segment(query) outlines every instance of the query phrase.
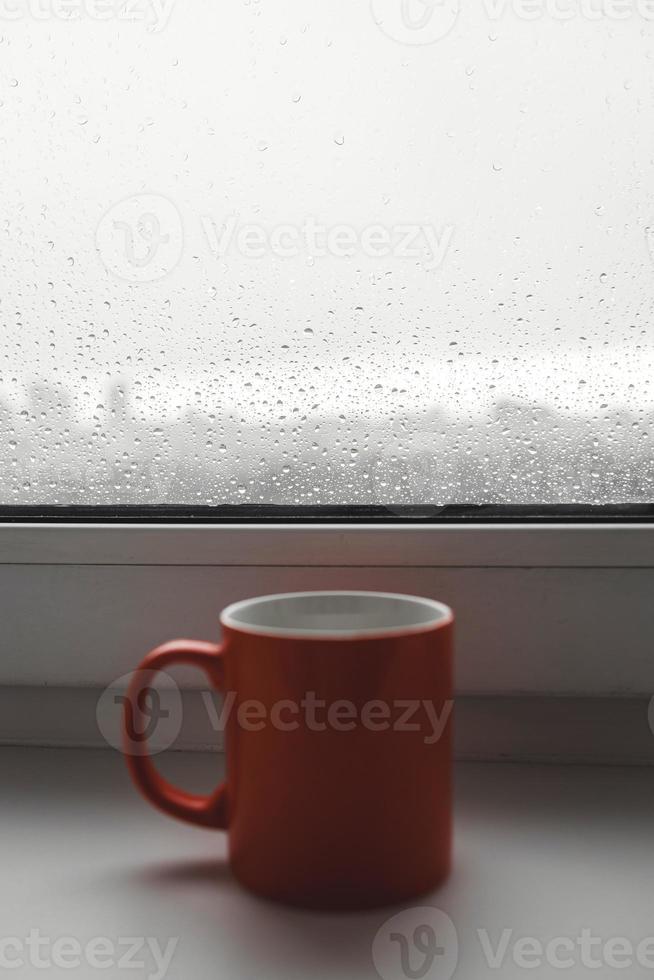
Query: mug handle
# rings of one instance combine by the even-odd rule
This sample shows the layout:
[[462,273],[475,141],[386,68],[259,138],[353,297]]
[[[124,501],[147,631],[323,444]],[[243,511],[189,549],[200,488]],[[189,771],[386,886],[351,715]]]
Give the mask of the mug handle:
[[[227,829],[227,810],[226,783],[221,784],[211,796],[195,795],[173,786],[158,773],[148,752],[143,712],[139,707],[157,671],[164,670],[174,664],[185,664],[200,668],[207,674],[216,689],[221,690],[223,682],[223,646],[211,643],[191,640],[175,640],[160,645],[147,655],[133,675],[124,704],[123,731],[127,764],[136,786],[153,805],[166,813],[186,822],[212,829]],[[133,753],[132,746],[135,741],[139,743],[140,751]]]

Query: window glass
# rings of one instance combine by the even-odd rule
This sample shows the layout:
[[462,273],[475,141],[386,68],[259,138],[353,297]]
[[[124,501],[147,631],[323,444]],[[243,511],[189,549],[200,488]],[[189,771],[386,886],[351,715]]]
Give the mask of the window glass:
[[636,0],[482,0],[459,7],[454,0],[372,0],[372,4],[185,0],[0,0],[0,273],[0,502],[4,504],[239,503],[602,503],[653,499],[654,235],[651,105],[654,62],[654,8]]

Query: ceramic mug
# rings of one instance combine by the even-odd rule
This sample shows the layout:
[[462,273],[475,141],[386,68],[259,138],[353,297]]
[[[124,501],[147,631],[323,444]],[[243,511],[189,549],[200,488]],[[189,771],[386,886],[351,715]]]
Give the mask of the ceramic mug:
[[125,732],[144,732],[146,719],[139,707],[157,671],[178,663],[200,667],[226,699],[226,781],[207,797],[193,795],[171,785],[159,775],[146,751],[126,754],[134,782],[148,800],[167,813],[191,823],[228,832],[230,866],[237,879],[252,892],[295,905],[324,908],[363,908],[400,902],[430,891],[448,875],[451,856],[452,611],[437,601],[408,595],[371,592],[335,591],[270,595],[234,603],[221,612],[222,644],[177,639],[150,652],[135,674],[125,704]]

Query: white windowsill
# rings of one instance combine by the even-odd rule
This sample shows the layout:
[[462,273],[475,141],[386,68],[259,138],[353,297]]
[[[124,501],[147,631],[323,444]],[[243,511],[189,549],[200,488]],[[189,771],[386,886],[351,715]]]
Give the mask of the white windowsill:
[[[265,976],[268,980],[319,977],[323,980],[380,980],[371,957],[372,940],[383,923],[400,909],[381,909],[354,915],[323,914],[290,909],[252,897],[234,882],[226,865],[226,835],[190,828],[155,812],[132,790],[121,758],[115,753],[0,748],[4,779],[3,834],[0,843],[3,896],[3,936],[26,938],[32,929],[51,939],[72,935],[84,943],[92,937],[155,937],[163,948],[171,937],[179,940],[166,980],[215,977],[243,980]],[[485,765],[461,765],[456,780],[454,867],[450,878],[441,888],[402,907],[436,906],[451,917],[458,935],[459,955],[455,978],[518,980],[526,976],[585,978],[590,974],[574,941],[584,927],[603,942],[592,949],[595,958],[612,937],[626,937],[635,946],[654,933],[651,912],[654,900],[651,814],[654,804],[651,770],[638,769]],[[575,963],[566,971],[550,966],[528,972],[512,960],[513,943],[528,935],[546,945],[552,937],[572,937]],[[216,756],[174,754],[166,760],[169,777],[193,790],[205,791],[220,778]],[[512,929],[508,954],[500,969],[490,969],[483,955],[477,930],[486,930],[495,949],[505,929]],[[619,972],[628,977],[645,976],[647,971],[637,966]],[[44,972],[26,968],[13,974],[32,977]],[[607,964],[590,975],[614,976]],[[114,968],[103,975],[117,978],[123,972]]]
[[24,523],[20,524],[0,524],[0,564],[108,564],[260,566],[354,566],[375,565],[387,567],[541,567],[654,568],[654,524],[399,524],[245,524],[241,525]]

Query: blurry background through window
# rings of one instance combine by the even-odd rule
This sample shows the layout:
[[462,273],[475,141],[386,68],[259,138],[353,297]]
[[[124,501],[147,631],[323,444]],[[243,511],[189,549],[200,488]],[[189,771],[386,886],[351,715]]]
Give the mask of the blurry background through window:
[[308,4],[303,0],[218,3],[211,0],[2,0],[0,16],[0,320],[0,504],[239,503],[526,503],[651,501],[654,482],[654,263],[654,129],[650,123],[654,76],[654,5],[644,0],[461,0],[381,0]]

